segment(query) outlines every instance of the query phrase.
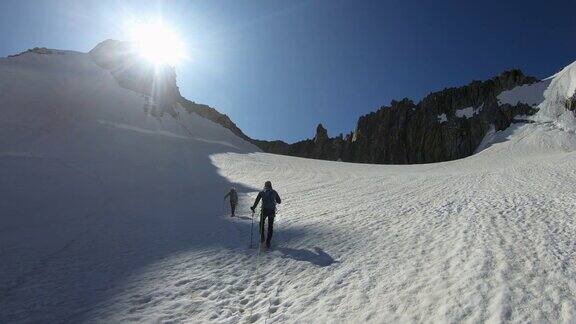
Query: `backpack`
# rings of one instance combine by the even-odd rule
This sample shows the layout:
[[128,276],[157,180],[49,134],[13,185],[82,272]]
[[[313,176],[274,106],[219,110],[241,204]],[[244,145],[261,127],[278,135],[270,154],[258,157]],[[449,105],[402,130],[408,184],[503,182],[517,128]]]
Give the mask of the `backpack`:
[[268,210],[275,210],[276,206],[276,193],[274,190],[270,189],[266,189],[262,191],[262,208]]

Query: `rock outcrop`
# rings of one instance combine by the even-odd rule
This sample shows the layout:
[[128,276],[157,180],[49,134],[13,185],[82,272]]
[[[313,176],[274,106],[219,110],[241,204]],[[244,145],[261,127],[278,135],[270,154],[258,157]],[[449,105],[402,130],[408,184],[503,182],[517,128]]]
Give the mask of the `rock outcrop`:
[[49,49],[45,47],[34,47],[34,48],[26,50],[26,51],[16,54],[12,55],[8,55],[8,57],[17,57],[26,54],[30,53],[44,55],[50,55],[54,54],[61,55],[65,55],[66,51],[55,50]]
[[220,125],[228,129],[233,133],[246,141],[255,143],[256,142],[243,133],[241,129],[226,115],[219,112],[215,109],[207,105],[201,104],[196,103],[185,98],[181,96],[178,101],[185,110],[189,113],[195,113]]
[[279,141],[255,141],[254,143],[266,152],[304,157],[309,158],[368,163],[399,164],[430,163],[457,159],[472,155],[490,129],[501,130],[507,128],[517,115],[530,115],[536,112],[535,107],[520,103],[513,106],[509,104],[500,105],[496,96],[503,91],[508,90],[520,85],[534,83],[537,79],[524,75],[520,70],[512,70],[486,81],[474,81],[464,87],[450,88],[429,94],[417,104],[406,98],[399,101],[393,100],[389,106],[382,107],[377,111],[358,118],[356,130],[345,137],[341,134],[333,138],[328,138],[325,128],[319,124],[315,138],[289,144]]

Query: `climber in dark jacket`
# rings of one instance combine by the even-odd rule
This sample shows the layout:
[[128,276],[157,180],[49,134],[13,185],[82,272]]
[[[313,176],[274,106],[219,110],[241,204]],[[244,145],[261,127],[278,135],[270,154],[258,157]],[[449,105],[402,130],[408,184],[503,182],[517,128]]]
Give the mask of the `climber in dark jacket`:
[[226,198],[229,198],[231,210],[231,217],[233,217],[235,216],[235,212],[236,206],[238,202],[238,195],[236,189],[233,187],[231,187],[230,191],[224,196],[224,200],[226,200]]
[[[255,210],[261,199],[262,201],[260,220],[260,242],[262,246],[265,242],[267,248],[271,247],[271,241],[273,233],[273,229],[274,219],[276,211],[276,204],[281,204],[281,199],[277,192],[272,189],[272,185],[270,181],[266,181],[263,189],[258,195],[251,209],[254,214]],[[267,235],[265,238],[264,231],[264,223],[267,218],[268,220],[268,228]]]

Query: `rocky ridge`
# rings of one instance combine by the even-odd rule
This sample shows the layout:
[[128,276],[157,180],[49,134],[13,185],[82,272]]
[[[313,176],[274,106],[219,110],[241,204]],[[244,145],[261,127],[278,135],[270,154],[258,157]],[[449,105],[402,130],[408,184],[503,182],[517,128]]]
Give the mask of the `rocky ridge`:
[[459,159],[473,154],[486,134],[491,130],[501,130],[509,127],[517,116],[532,115],[537,111],[534,106],[518,102],[514,105],[498,103],[497,95],[520,85],[536,83],[538,79],[524,75],[520,70],[511,70],[485,81],[474,81],[465,86],[449,88],[429,94],[418,103],[406,98],[399,101],[393,100],[390,105],[381,107],[378,111],[360,117],[355,130],[345,136],[341,134],[336,137],[329,138],[323,125],[318,125],[314,138],[290,144],[280,141],[257,141],[254,143],[266,152],[319,159],[366,163],[399,164],[429,163]]

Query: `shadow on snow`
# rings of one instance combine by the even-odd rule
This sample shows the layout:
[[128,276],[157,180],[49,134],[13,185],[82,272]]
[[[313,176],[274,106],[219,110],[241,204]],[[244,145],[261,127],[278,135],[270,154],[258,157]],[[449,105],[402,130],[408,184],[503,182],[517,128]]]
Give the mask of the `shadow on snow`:
[[[117,288],[123,286],[131,276],[150,266],[177,254],[214,247],[227,247],[240,244],[234,230],[222,213],[222,197],[233,184],[241,194],[255,192],[253,188],[231,183],[220,175],[210,159],[211,154],[236,152],[228,146],[198,141],[149,136],[127,131],[123,132],[92,123],[84,123],[75,128],[56,128],[47,135],[18,130],[22,140],[3,143],[2,151],[27,153],[0,156],[0,215],[0,310],[0,322],[78,322],[111,298]],[[48,146],[28,139],[44,137],[62,145]],[[251,230],[249,224],[236,224],[243,232]],[[0,138],[11,135],[10,130],[0,129]]]
[[318,247],[314,247],[314,251],[303,249],[296,249],[284,247],[276,249],[282,253],[283,257],[290,258],[297,261],[304,261],[309,262],[319,267],[324,267],[332,265],[334,263],[338,263],[339,261],[332,259],[334,258]]
[[[2,261],[0,265],[0,322],[22,321],[39,322],[76,322],[85,320],[91,312],[110,302],[119,288],[126,284],[132,275],[144,272],[151,265],[167,260],[174,255],[213,248],[224,248],[236,253],[249,253],[250,218],[240,214],[237,220],[231,219],[222,206],[222,197],[233,184],[242,196],[255,193],[262,184],[249,187],[232,183],[220,175],[210,159],[213,154],[233,152],[228,146],[199,142],[188,142],[175,139],[148,136],[127,132],[120,135],[103,127],[85,124],[76,131],[54,129],[49,136],[57,138],[61,146],[47,148],[36,146],[33,141],[24,141],[3,149],[34,153],[0,158],[0,177],[6,185],[0,186],[2,216],[0,220],[0,241]],[[317,247],[314,251],[281,248],[281,253],[286,257],[324,267],[333,263],[333,258]],[[282,236],[282,244],[310,235],[322,235],[294,227],[284,228],[280,222],[274,231]],[[253,232],[255,242],[258,235],[258,222],[255,218]],[[247,213],[248,206],[239,205],[239,214]]]

